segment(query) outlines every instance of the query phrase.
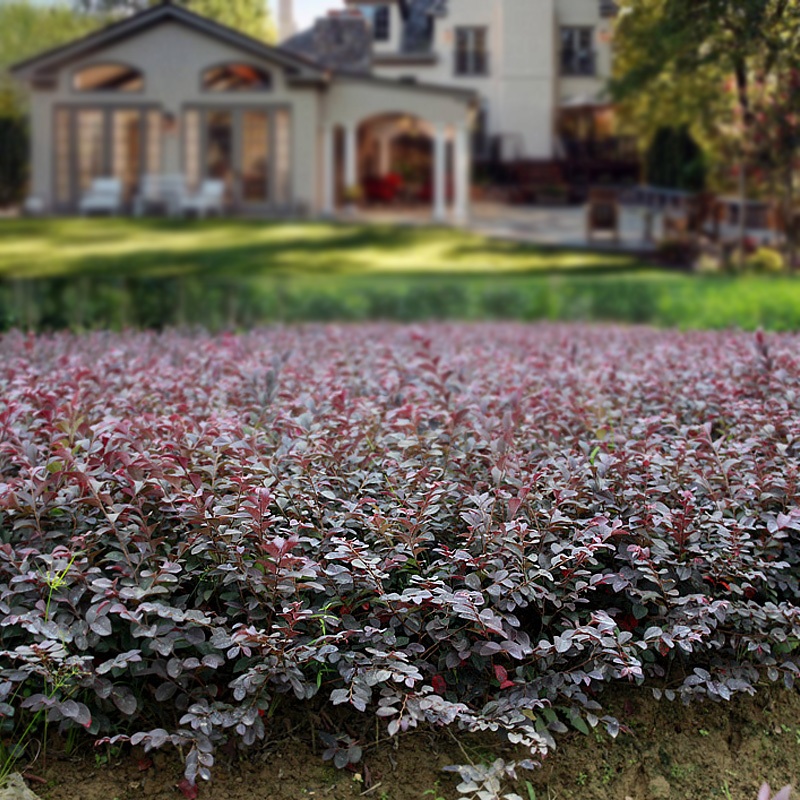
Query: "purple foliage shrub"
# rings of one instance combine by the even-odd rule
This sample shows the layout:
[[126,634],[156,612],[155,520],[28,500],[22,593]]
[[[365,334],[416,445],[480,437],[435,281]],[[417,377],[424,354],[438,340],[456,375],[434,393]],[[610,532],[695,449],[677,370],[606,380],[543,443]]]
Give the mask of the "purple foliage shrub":
[[[209,777],[216,748],[227,741],[249,746],[262,738],[281,694],[306,701],[317,696],[379,716],[392,735],[423,723],[502,732],[537,758],[553,746],[553,734],[602,724],[614,736],[621,724],[603,712],[600,689],[614,682],[645,684],[668,698],[727,700],[765,680],[794,684],[800,638],[798,463],[800,451],[800,364],[797,337],[514,325],[398,327],[394,326],[277,329],[236,336],[166,334],[6,336],[0,342],[0,708],[7,725],[33,714],[150,749],[172,744],[184,748],[188,784]],[[324,740],[326,755],[341,767],[361,757],[360,744],[331,731]]]

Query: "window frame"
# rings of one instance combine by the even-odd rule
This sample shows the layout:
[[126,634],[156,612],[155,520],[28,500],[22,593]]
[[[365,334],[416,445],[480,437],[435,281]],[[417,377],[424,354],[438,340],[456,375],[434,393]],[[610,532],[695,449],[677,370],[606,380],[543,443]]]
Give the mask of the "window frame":
[[454,44],[455,48],[454,73],[456,77],[486,77],[490,75],[489,62],[489,28],[485,26],[456,26],[454,30]]
[[373,41],[383,43],[390,42],[392,37],[392,16],[390,6],[383,4],[375,7],[372,23],[372,27]]
[[[274,81],[273,72],[260,65],[244,61],[224,61],[207,66],[201,70],[199,80],[201,93],[216,96],[239,96],[245,94],[265,94],[274,92]],[[232,67],[248,67],[267,79],[266,84],[258,87],[249,86],[242,88],[214,89],[209,87],[207,76],[213,71]]]
[[[587,25],[561,25],[560,30],[560,75],[566,77],[596,77],[598,73],[597,64],[596,27]],[[584,47],[581,37],[585,35],[587,40]]]
[[[70,93],[83,96],[93,94],[104,95],[119,95],[126,96],[143,94],[146,90],[146,77],[144,71],[131,64],[112,60],[94,62],[75,68],[70,74]],[[78,83],[79,77],[90,70],[105,67],[116,67],[131,71],[140,82],[140,86],[130,89],[108,88],[79,88]]]

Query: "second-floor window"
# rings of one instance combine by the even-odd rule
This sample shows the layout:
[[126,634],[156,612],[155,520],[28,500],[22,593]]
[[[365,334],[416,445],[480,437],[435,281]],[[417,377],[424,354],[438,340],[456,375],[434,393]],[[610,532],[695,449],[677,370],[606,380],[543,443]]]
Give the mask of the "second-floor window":
[[590,27],[561,27],[561,74],[571,76],[592,76],[596,74],[596,52],[594,48],[594,29]]
[[375,41],[382,42],[390,41],[391,37],[391,9],[387,6],[379,6],[375,8],[373,23],[373,37]]
[[379,4],[377,5],[365,5],[360,7],[361,13],[367,22],[372,31],[373,40],[379,42],[386,42],[391,40],[391,11],[390,6]]
[[455,30],[456,54],[455,73],[460,76],[487,75],[489,71],[488,36],[488,30],[484,27],[460,27]]

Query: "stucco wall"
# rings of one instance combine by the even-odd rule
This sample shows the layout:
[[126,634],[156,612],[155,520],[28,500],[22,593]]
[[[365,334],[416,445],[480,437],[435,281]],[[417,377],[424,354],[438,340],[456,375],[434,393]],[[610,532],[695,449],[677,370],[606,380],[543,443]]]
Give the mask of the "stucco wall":
[[[476,91],[487,103],[489,135],[503,135],[509,142],[518,141],[521,157],[549,159],[553,151],[555,56],[553,0],[457,0],[450,3],[448,17],[436,21],[436,52],[440,55],[436,64],[421,66],[377,66],[376,73],[388,77],[414,76],[422,82],[461,87]],[[463,26],[488,27],[490,32],[489,55],[490,63],[488,76],[455,76],[455,28]]]
[[[290,109],[292,117],[292,193],[295,201],[305,203],[312,209],[318,208],[316,184],[318,150],[317,133],[319,126],[319,91],[315,88],[288,87],[281,67],[243,53],[234,47],[193,30],[177,22],[169,21],[72,63],[59,72],[56,90],[34,91],[32,101],[33,146],[34,150],[33,191],[50,205],[53,198],[52,122],[54,109],[61,105],[157,105],[180,120],[184,108],[189,105],[238,106],[258,107],[275,105]],[[145,89],[142,93],[75,92],[72,88],[73,72],[91,64],[105,61],[123,62],[139,69],[145,74]],[[205,68],[228,61],[244,62],[260,66],[273,74],[273,89],[267,92],[204,93],[201,88],[201,75]],[[183,172],[182,137],[180,131],[164,138],[162,144],[164,173]]]
[[452,126],[467,126],[470,122],[470,103],[468,98],[462,99],[400,84],[393,85],[386,82],[374,82],[367,80],[337,78],[327,92],[323,100],[323,118],[332,125],[357,125],[373,117],[389,114],[402,114],[418,117],[433,124]]
[[613,60],[612,35],[613,31],[613,19],[600,16],[600,0],[557,0],[557,25],[588,27],[594,27],[594,45],[597,55],[597,75],[592,77],[581,77],[563,76],[558,82],[558,95],[560,103],[579,97],[598,97],[604,93],[608,80],[612,76]]

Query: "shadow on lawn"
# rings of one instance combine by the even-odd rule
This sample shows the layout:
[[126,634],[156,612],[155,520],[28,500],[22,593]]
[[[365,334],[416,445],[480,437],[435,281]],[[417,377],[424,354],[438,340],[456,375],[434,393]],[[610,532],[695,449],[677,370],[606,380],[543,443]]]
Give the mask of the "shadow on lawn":
[[641,265],[631,257],[550,249],[483,237],[451,229],[392,226],[264,222],[248,220],[177,221],[167,220],[111,220],[77,220],[17,221],[0,225],[0,273],[12,277],[42,277],[59,275],[152,276],[192,275],[237,278],[281,274],[294,275],[387,274],[422,275],[432,273],[448,275],[491,273],[547,274],[568,271],[572,274],[630,271]]

